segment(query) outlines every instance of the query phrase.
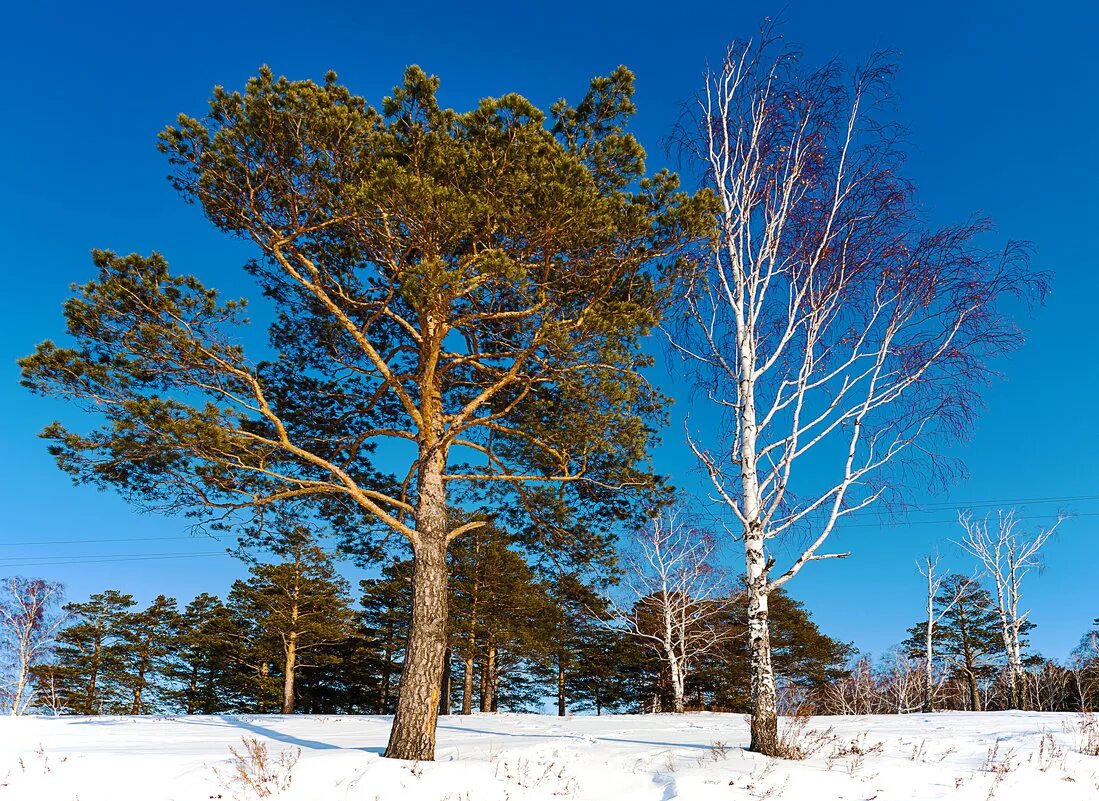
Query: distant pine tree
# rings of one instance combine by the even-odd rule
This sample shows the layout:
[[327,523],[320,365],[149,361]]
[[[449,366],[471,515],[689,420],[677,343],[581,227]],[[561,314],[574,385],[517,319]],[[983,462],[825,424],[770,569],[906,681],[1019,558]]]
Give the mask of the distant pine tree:
[[125,633],[130,609],[135,603],[132,596],[112,589],[92,595],[86,602],[65,604],[64,610],[72,616],[72,623],[59,633],[56,660],[48,678],[55,703],[60,711],[88,715],[101,714],[109,710],[119,696],[120,687],[112,682],[118,676],[121,659],[121,641]]
[[533,670],[535,663],[547,659],[554,612],[550,599],[512,535],[490,521],[453,544],[448,557],[452,614],[450,644],[463,666],[462,713],[471,712],[476,689],[481,712],[496,712],[501,705],[514,710],[531,708],[540,705],[543,690]]
[[209,714],[240,710],[247,705],[252,686],[244,655],[245,633],[236,615],[215,596],[202,592],[188,604],[181,616],[175,665],[176,703],[188,714]]
[[[980,683],[993,677],[1006,657],[996,608],[988,591],[966,576],[954,574],[945,579],[936,596],[933,608],[946,610],[936,625],[932,637],[933,658],[940,660],[944,668],[956,674],[965,684],[968,709],[981,711],[983,703],[979,687]],[[926,619],[909,628],[909,636],[901,646],[911,655],[922,656],[925,650]]]
[[331,660],[324,648],[346,640],[350,632],[351,613],[346,581],[337,574],[330,558],[313,540],[306,529],[298,528],[286,533],[284,541],[273,544],[273,551],[285,561],[271,564],[261,563],[252,565],[248,579],[235,581],[229,596],[229,605],[238,615],[252,624],[252,647],[258,656],[261,676],[267,656],[282,679],[281,708],[282,714],[291,714],[295,708],[295,682],[299,670],[323,666]]
[[115,658],[112,662],[110,676],[119,693],[119,698],[115,710],[135,715],[162,710],[165,702],[170,700],[170,682],[175,672],[174,661],[179,650],[179,637],[180,617],[175,599],[160,595],[144,610],[125,614],[120,620],[120,629],[114,649]]
[[[770,593],[769,604],[770,639],[776,683],[794,695],[809,697],[829,683],[843,675],[852,650],[851,646],[826,635],[818,627],[803,604],[780,589]],[[750,709],[750,675],[747,622],[747,598],[740,597],[730,606],[724,624],[732,629],[732,635],[720,650],[704,661],[688,681],[688,698],[694,693],[694,706],[747,713]]]
[[383,568],[380,578],[362,580],[360,585],[362,590],[361,604],[363,609],[359,616],[361,630],[373,645],[378,679],[372,707],[376,714],[390,713],[395,709],[398,681],[403,665],[403,655],[411,616],[412,598],[412,561],[394,559]]

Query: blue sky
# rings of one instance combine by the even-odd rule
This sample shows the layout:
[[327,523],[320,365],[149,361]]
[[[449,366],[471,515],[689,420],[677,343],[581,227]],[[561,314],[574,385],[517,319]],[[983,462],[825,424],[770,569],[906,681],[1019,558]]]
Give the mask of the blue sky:
[[[72,414],[19,388],[15,359],[64,329],[59,308],[70,283],[91,277],[90,248],[164,253],[177,271],[194,272],[231,294],[249,289],[240,267],[248,251],[215,231],[169,188],[154,136],[180,112],[201,113],[213,84],[238,87],[264,63],[293,78],[320,77],[331,68],[356,92],[377,103],[411,62],[441,76],[443,102],[464,109],[483,96],[518,91],[544,107],[559,96],[581,96],[589,78],[625,63],[637,73],[637,132],[656,168],[665,162],[660,145],[705,68],[730,39],[753,34],[763,16],[782,14],[785,34],[816,61],[833,56],[856,62],[878,47],[898,50],[897,101],[913,145],[909,168],[932,220],[949,223],[977,211],[992,215],[1002,236],[1034,241],[1040,265],[1057,273],[1052,295],[1030,321],[1027,346],[1000,365],[1006,379],[994,387],[970,441],[959,446],[972,475],[945,495],[920,497],[927,509],[896,521],[862,518],[839,536],[853,557],[810,566],[789,585],[827,632],[876,653],[899,640],[920,615],[920,587],[913,560],[938,546],[947,560],[966,568],[948,541],[958,535],[955,507],[976,502],[1078,497],[1077,501],[1014,503],[1037,524],[1060,509],[1076,513],[1048,548],[1046,569],[1026,586],[1040,651],[1063,657],[1099,610],[1098,560],[1093,534],[1099,523],[1099,435],[1094,418],[1099,386],[1094,308],[1099,291],[1099,147],[1099,75],[1092,48],[1099,35],[1099,12],[1086,3],[824,3],[793,0],[787,3],[386,4],[352,3],[187,4],[46,2],[13,4],[2,13],[6,35],[0,61],[6,79],[0,141],[0,262],[6,291],[0,297],[0,473],[0,572],[36,573],[64,581],[75,598],[112,585],[146,600],[162,591],[185,600],[201,591],[223,592],[243,568],[227,556],[206,556],[224,545],[187,537],[187,521],[138,514],[113,495],[75,487],[53,465],[36,433],[51,419]],[[657,464],[685,487],[697,485],[676,423],[668,431]],[[182,554],[148,561],[95,561],[151,554]]]

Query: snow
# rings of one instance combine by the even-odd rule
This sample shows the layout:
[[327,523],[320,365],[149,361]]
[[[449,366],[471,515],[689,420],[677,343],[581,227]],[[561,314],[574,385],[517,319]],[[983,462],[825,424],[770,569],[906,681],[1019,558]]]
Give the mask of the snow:
[[[440,720],[436,763],[410,763],[381,759],[390,719],[372,716],[25,717],[0,719],[0,801],[248,801],[262,797],[287,801],[408,801],[559,801],[757,799],[949,799],[1055,801],[1099,798],[1099,757],[1080,754],[1074,714],[998,712],[892,716],[813,718],[808,729],[825,734],[823,749],[803,762],[772,760],[745,751],[748,729],[743,716],[714,714],[551,717],[513,714],[450,716]],[[230,746],[244,754],[243,738],[254,738],[267,748],[269,780],[257,790],[233,781]]]

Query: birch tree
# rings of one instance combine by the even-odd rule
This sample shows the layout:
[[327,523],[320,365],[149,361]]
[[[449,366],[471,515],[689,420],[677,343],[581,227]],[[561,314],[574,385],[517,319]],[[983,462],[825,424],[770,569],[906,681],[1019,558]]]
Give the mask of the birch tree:
[[653,518],[648,526],[635,536],[632,549],[625,555],[623,585],[631,602],[628,606],[611,603],[609,621],[655,649],[669,672],[674,711],[681,714],[685,708],[685,682],[691,668],[703,657],[729,636],[729,628],[715,625],[732,602],[723,574],[714,565],[716,542],[712,535],[686,524],[679,512],[669,511]]
[[954,607],[964,595],[969,586],[968,582],[950,584],[947,592],[940,596],[944,586],[944,577],[936,573],[940,560],[937,554],[934,558],[927,556],[921,562],[917,562],[917,569],[926,582],[927,592],[926,601],[927,619],[924,625],[923,640],[923,695],[922,712],[929,713],[934,711],[934,699],[936,684],[934,675],[935,637],[935,627]]
[[1044,277],[1029,270],[1026,246],[1014,243],[990,253],[974,244],[990,230],[984,218],[932,230],[924,223],[913,186],[900,175],[903,158],[899,129],[889,121],[886,102],[893,68],[879,56],[849,76],[835,63],[813,71],[766,30],[759,40],[731,45],[719,68],[711,72],[681,140],[701,165],[720,205],[716,242],[682,283],[682,326],[669,328],[671,342],[697,383],[701,423],[688,422],[687,439],[742,542],[747,582],[752,678],[751,750],[777,754],[776,696],[768,633],[768,595],[811,563],[847,555],[825,547],[844,519],[882,500],[891,486],[902,489],[910,468],[928,468],[942,478],[947,463],[935,457],[936,442],[965,433],[994,358],[1014,348],[1021,337],[1001,301],[1042,292]]
[[356,553],[369,553],[377,537],[403,536],[413,553],[413,604],[397,706],[386,757],[433,760],[448,618],[447,545],[484,521],[452,520],[448,511],[471,494],[509,496],[502,504],[541,528],[547,549],[574,544],[559,522],[586,515],[599,527],[635,514],[628,498],[653,484],[647,451],[665,402],[638,373],[651,362],[640,340],[659,320],[664,301],[657,280],[710,225],[708,196],[683,194],[671,173],[646,174],[643,148],[627,129],[633,111],[633,75],[624,67],[596,80],[576,106],[560,100],[548,115],[515,93],[482,101],[467,113],[444,108],[437,99],[438,81],[415,66],[377,109],[327,75],[323,84],[277,78],[266,67],[240,93],[216,88],[205,118],[183,116],[160,135],[174,187],[219,229],[251,244],[257,257],[246,266],[273,312],[268,350],[249,348],[243,300],[226,300],[194,276],[173,274],[165,257],[95,252],[96,276],[65,305],[71,348],[46,342],[22,362],[25,385],[37,392],[73,400],[104,425],[82,432],[57,423],[44,432],[61,467],[79,480],[116,488],[145,508],[195,513],[225,525],[262,524],[265,513],[290,501],[308,506],[340,530]]
[[67,624],[68,614],[59,610],[63,591],[62,585],[44,580],[13,576],[3,581],[0,597],[0,652],[5,663],[4,698],[10,715],[21,715],[34,704],[36,696],[35,669],[44,664],[51,655],[56,644],[56,634]]
[[997,512],[995,528],[990,527],[988,518],[978,519],[966,512],[959,514],[959,522],[965,532],[961,544],[964,549],[978,559],[993,584],[1003,643],[1007,658],[1007,672],[1010,707],[1018,710],[1025,705],[1022,642],[1030,610],[1020,610],[1022,581],[1032,571],[1041,567],[1041,550],[1060,525],[1060,517],[1053,525],[1031,534],[1021,531],[1015,510]]

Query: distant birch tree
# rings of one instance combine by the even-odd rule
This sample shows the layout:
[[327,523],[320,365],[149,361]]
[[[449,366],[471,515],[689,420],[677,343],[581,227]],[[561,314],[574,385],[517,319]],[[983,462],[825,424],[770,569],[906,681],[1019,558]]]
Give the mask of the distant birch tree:
[[922,712],[927,713],[934,711],[935,680],[934,673],[934,641],[935,627],[955,606],[968,588],[968,582],[949,585],[948,591],[940,597],[944,584],[944,577],[936,573],[940,559],[937,554],[934,558],[927,556],[921,561],[917,561],[917,568],[926,581],[927,591],[926,601],[927,619],[924,626],[923,660],[923,695]]
[[62,585],[41,579],[15,576],[4,579],[0,589],[0,646],[5,664],[4,700],[11,715],[22,715],[35,701],[35,669],[46,663],[56,644],[56,634],[68,621],[68,614],[59,610],[63,592]]
[[654,648],[669,671],[674,711],[681,714],[685,708],[685,680],[692,666],[730,635],[728,627],[714,625],[733,603],[722,573],[713,565],[716,543],[712,534],[687,525],[678,512],[668,511],[654,517],[648,526],[636,535],[632,549],[625,555],[623,583],[631,601],[629,607],[611,603],[609,621]]
[[[849,77],[835,62],[811,71],[767,29],[759,40],[732,44],[719,68],[709,73],[695,113],[684,127],[683,145],[699,160],[720,204],[716,243],[682,284],[683,324],[669,333],[697,383],[707,419],[699,430],[688,428],[689,445],[710,478],[715,495],[735,519],[744,548],[752,671],[751,750],[777,754],[777,708],[768,630],[768,595],[815,561],[846,556],[823,547],[844,518],[875,503],[913,467],[931,467],[939,477],[943,463],[935,457],[935,438],[954,438],[966,431],[991,372],[990,361],[1017,346],[1021,333],[1000,306],[1003,299],[1042,293],[1045,278],[1029,271],[1027,247],[1014,243],[992,253],[974,245],[991,227],[984,218],[929,231],[912,185],[899,174],[903,161],[899,130],[884,113],[893,67],[878,55]],[[798,547],[776,576],[775,543],[780,539]]]
[[1004,648],[1006,653],[1010,704],[1012,708],[1019,709],[1025,705],[1022,648],[1022,636],[1026,628],[1029,610],[1020,611],[1022,580],[1033,570],[1041,566],[1040,550],[1060,526],[1061,517],[1049,528],[1041,528],[1034,535],[1020,531],[1015,510],[997,512],[996,529],[990,529],[988,518],[977,519],[969,513],[959,514],[959,522],[965,531],[961,544],[964,549],[978,559],[993,583]]

